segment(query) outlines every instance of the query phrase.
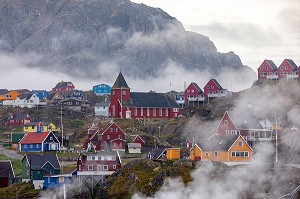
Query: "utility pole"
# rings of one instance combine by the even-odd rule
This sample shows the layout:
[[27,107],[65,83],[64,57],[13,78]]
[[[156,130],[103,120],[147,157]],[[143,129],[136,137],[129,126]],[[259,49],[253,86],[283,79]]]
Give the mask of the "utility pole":
[[277,118],[275,113],[275,121],[276,131],[275,129],[276,134],[275,137],[276,135],[275,140],[275,161],[277,164],[278,158],[278,132],[277,128],[278,130],[277,122]]
[[65,147],[63,145],[63,138],[64,140],[63,133],[63,129],[62,116],[62,103],[61,106],[61,127],[62,139],[61,148]]

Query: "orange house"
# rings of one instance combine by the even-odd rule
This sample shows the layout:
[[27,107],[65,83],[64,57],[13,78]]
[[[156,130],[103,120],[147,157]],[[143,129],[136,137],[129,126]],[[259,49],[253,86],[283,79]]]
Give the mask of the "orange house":
[[12,90],[14,91],[10,91],[7,93],[0,95],[0,101],[7,100],[14,100],[21,94],[19,92]]
[[176,160],[180,159],[180,148],[168,148],[166,154],[167,160]]
[[215,135],[206,142],[201,144],[195,144],[190,150],[190,159],[194,161],[203,161],[228,162],[236,162],[234,163],[243,162],[251,162],[252,158],[253,150],[243,138],[241,135],[232,135],[223,136]]

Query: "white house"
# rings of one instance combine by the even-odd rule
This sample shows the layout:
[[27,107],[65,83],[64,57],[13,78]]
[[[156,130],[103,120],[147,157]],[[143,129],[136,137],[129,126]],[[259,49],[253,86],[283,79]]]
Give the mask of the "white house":
[[96,103],[95,106],[94,111],[95,109],[95,115],[98,116],[106,116],[107,118],[108,114],[108,109],[110,102],[107,100],[104,101],[100,103]]
[[269,130],[273,130],[273,126],[271,122],[267,119],[263,119],[265,120],[259,120],[259,122],[263,128]]
[[32,94],[22,94],[19,96],[14,100],[7,100],[3,101],[3,106],[7,106],[20,107],[25,107],[32,108],[37,106],[46,105],[46,103],[44,102],[40,102],[40,100],[38,96],[34,93]]
[[128,152],[131,153],[141,153],[141,147],[142,149],[141,143],[130,143],[126,144],[128,145]]

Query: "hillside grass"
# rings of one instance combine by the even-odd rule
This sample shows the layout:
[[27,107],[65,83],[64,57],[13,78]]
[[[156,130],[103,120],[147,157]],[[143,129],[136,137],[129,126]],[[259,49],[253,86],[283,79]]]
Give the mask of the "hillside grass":
[[[22,174],[22,169],[21,160],[19,159],[10,158],[2,154],[0,154],[0,160],[11,160],[13,169],[16,177],[20,177]],[[1,196],[0,198],[2,198]]]
[[24,183],[19,183],[8,186],[9,187],[0,188],[0,198],[30,198],[32,199],[37,198],[38,194],[41,191],[39,190],[35,190],[33,185],[34,184],[22,182]]

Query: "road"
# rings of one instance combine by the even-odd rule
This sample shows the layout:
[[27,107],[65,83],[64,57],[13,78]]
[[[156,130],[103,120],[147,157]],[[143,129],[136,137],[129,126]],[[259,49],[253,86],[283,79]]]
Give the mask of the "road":
[[12,150],[10,150],[0,147],[0,153],[10,158],[21,159],[23,158],[23,155],[18,154],[16,151]]

